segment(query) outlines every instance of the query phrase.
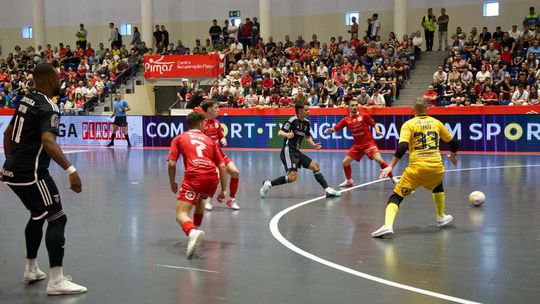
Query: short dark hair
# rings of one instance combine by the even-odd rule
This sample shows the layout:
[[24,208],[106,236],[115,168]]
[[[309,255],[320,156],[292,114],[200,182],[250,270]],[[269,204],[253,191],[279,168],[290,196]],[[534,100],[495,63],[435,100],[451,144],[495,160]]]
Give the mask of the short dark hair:
[[213,100],[206,100],[201,103],[201,108],[205,113],[209,110],[208,109],[212,107],[216,104],[217,104],[217,101]]
[[187,120],[186,118],[188,129],[192,129],[196,128],[199,123],[205,119],[205,117],[202,113],[196,112],[192,112],[187,115]]
[[295,112],[297,115],[299,110],[304,108],[307,104],[308,105],[310,104],[306,101],[308,100],[302,100],[300,101],[295,103]]

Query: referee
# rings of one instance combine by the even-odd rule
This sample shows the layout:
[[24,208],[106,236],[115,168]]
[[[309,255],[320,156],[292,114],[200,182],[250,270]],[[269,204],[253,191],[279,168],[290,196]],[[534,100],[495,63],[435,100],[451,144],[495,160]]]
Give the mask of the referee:
[[114,146],[114,142],[119,126],[126,138],[128,148],[132,148],[131,147],[130,141],[127,129],[127,119],[126,112],[131,110],[126,100],[121,99],[121,93],[118,92],[116,95],[116,100],[114,103],[114,111],[111,117],[115,117],[112,135],[111,136],[111,140],[107,147]]
[[47,294],[52,295],[77,294],[86,292],[87,288],[71,282],[71,277],[63,275],[63,264],[65,237],[64,232],[67,219],[61,203],[59,192],[48,170],[51,158],[65,170],[69,177],[71,191],[78,193],[82,191],[81,181],[75,168],[64,155],[56,140],[59,131],[60,115],[58,106],[49,99],[59,94],[60,86],[58,74],[50,64],[43,63],[37,65],[33,72],[33,76],[35,83],[35,89],[24,96],[4,134],[3,142],[6,160],[1,171],[1,180],[11,188],[30,212],[30,218],[27,224],[25,232],[27,250],[24,276],[24,280],[27,284],[36,281],[45,279],[47,275],[39,269],[37,262],[37,254],[42,239],[44,222],[48,222],[45,238],[46,246],[49,254],[50,276],[47,286]]

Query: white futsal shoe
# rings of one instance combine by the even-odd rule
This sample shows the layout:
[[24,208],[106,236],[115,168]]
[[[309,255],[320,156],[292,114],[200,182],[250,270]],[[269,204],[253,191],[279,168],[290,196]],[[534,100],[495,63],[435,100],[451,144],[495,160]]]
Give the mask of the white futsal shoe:
[[378,229],[378,230],[375,231],[370,235],[374,238],[382,238],[386,236],[393,236],[394,232],[393,231],[393,227],[391,226],[387,226],[383,225],[383,226]]
[[394,184],[398,184],[399,180],[399,178],[397,177],[392,177],[391,180]]
[[190,232],[189,236],[189,240],[186,252],[187,259],[191,259],[196,250],[200,244],[204,239],[204,231],[195,229],[194,229]]
[[260,190],[260,197],[263,198],[264,198],[272,186],[271,181],[269,180],[265,180]]
[[230,208],[234,210],[239,210],[240,208],[236,202],[236,199],[234,198],[230,198],[226,203],[226,205]]
[[47,289],[47,295],[67,295],[80,294],[86,292],[87,288],[83,286],[73,283],[71,276],[67,275],[62,278],[58,282],[54,283],[51,281],[48,282]]
[[326,195],[326,197],[337,197],[341,196],[341,192],[334,189],[330,187],[329,187],[325,189]]
[[34,269],[26,269],[24,272],[24,280],[25,284],[28,284],[45,279],[48,276],[37,267]]
[[436,222],[437,220],[437,225],[438,227],[442,227],[450,223],[453,219],[452,215],[443,215],[445,216],[441,218],[437,217]]
[[212,211],[213,209],[213,204],[211,198],[208,198],[205,202],[205,209],[208,211]]
[[338,186],[345,188],[346,188],[354,186],[354,181],[351,179],[346,179],[346,180]]

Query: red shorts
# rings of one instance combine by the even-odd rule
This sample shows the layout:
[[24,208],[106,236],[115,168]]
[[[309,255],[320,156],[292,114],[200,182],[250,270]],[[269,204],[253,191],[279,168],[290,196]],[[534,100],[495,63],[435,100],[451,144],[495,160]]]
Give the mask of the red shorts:
[[213,197],[219,183],[219,179],[217,173],[210,176],[200,176],[196,178],[187,178],[185,177],[180,188],[177,199],[180,201],[185,201],[195,205],[197,204],[199,198],[205,199],[209,197]]
[[227,166],[232,160],[226,155],[225,154],[221,148],[220,150],[221,154],[224,161],[224,165]]
[[353,145],[349,150],[347,154],[347,156],[349,156],[355,160],[356,161],[360,161],[361,158],[365,155],[367,155],[369,159],[373,159],[373,155],[379,152],[378,148],[375,143],[360,146],[356,145]]

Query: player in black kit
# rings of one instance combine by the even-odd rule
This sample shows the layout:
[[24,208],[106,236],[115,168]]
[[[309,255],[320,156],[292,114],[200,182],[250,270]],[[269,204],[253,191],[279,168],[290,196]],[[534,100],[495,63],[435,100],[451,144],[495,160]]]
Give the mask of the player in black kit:
[[73,191],[78,193],[82,190],[81,181],[75,168],[65,156],[56,141],[59,129],[60,115],[58,106],[52,102],[50,98],[59,94],[60,90],[59,76],[51,64],[44,63],[36,66],[33,72],[33,76],[35,83],[35,90],[27,94],[22,100],[5,132],[3,141],[6,160],[1,171],[1,180],[11,188],[30,212],[31,216],[27,224],[25,232],[27,253],[24,276],[24,282],[29,283],[45,279],[46,275],[37,266],[37,254],[42,238],[44,221],[48,222],[45,239],[46,246],[49,254],[50,270],[50,277],[47,286],[47,294],[52,295],[75,294],[86,292],[87,288],[71,282],[71,277],[63,275],[63,262],[65,238],[64,233],[67,218],[61,204],[59,192],[48,170],[51,158],[65,170],[69,176],[70,186]]
[[284,143],[281,152],[281,159],[287,173],[287,175],[279,177],[271,181],[266,180],[260,190],[260,196],[264,198],[271,187],[294,182],[297,178],[297,170],[302,167],[313,171],[315,178],[325,191],[327,197],[336,197],[341,195],[341,193],[328,186],[326,181],[320,170],[318,163],[314,161],[309,157],[301,152],[299,149],[304,138],[311,146],[317,150],[321,148],[320,144],[313,141],[310,132],[310,123],[306,118],[309,114],[309,105],[306,101],[295,103],[295,109],[296,115],[290,118],[283,126],[278,133],[278,136],[284,137]]

